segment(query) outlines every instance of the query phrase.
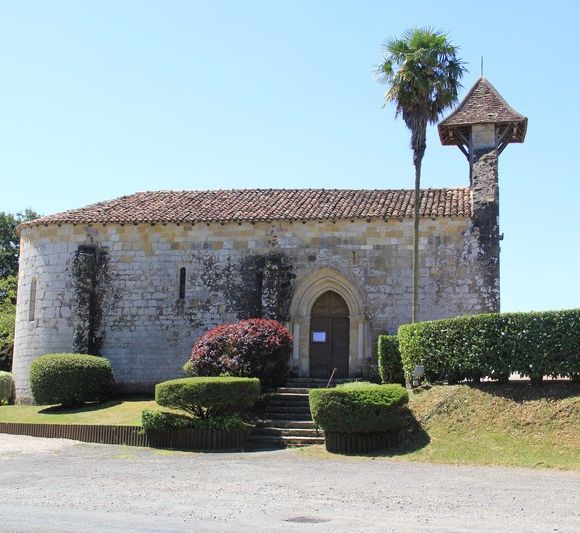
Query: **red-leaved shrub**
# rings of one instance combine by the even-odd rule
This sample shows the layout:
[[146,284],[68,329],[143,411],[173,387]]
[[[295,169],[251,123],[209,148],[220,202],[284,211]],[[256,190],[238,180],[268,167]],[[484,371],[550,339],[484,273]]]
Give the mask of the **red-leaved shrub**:
[[233,324],[221,325],[204,334],[193,346],[191,357],[184,367],[186,373],[193,376],[218,376],[225,373],[234,376],[259,378],[263,388],[279,386],[284,384],[288,374],[288,360],[291,352],[292,338],[288,330],[282,325],[274,320],[260,319],[246,319]]

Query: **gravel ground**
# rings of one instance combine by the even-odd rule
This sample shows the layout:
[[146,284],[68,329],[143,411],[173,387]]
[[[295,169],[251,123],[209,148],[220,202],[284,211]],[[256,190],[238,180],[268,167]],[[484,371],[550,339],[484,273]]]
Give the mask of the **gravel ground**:
[[167,452],[127,447],[83,444],[70,441],[0,435],[0,522],[2,531],[250,531],[254,532],[291,531],[333,532],[350,531],[580,531],[580,477],[579,473],[494,467],[461,467],[354,458],[320,459],[306,458],[292,450],[237,454]]

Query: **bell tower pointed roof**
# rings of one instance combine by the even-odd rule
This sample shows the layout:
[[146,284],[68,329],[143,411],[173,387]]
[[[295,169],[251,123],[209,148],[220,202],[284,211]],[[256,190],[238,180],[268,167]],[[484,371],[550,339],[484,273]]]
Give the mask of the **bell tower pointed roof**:
[[527,126],[527,118],[515,111],[503,98],[497,90],[483,75],[474,85],[457,108],[438,125],[439,136],[443,145],[458,145],[458,134],[466,133],[464,129],[475,124],[495,124],[499,126],[513,126],[505,129],[510,132],[508,138],[504,138],[504,141],[522,143],[525,138]]

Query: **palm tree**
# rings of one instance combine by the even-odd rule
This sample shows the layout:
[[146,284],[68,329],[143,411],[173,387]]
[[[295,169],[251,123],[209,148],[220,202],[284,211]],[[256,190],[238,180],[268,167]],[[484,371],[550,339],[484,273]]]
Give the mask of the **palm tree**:
[[418,306],[419,217],[421,165],[426,148],[426,125],[436,123],[444,110],[452,106],[457,100],[458,91],[461,86],[459,82],[465,71],[464,64],[457,56],[458,48],[449,41],[447,35],[441,31],[428,28],[412,28],[405,31],[401,38],[392,38],[383,45],[383,60],[376,70],[377,80],[388,86],[385,96],[385,106],[392,101],[396,106],[396,118],[400,115],[411,132],[411,146],[415,171],[414,218],[413,287],[412,323],[416,321]]

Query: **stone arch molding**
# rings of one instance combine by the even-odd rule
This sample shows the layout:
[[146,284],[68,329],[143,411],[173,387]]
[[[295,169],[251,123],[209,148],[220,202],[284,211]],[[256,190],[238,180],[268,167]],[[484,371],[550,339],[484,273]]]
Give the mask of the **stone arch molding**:
[[301,281],[294,295],[291,307],[291,317],[306,316],[310,316],[311,309],[318,297],[330,290],[334,291],[344,298],[349,308],[350,316],[364,315],[364,303],[359,290],[348,278],[338,271],[330,268],[324,268],[308,275],[305,279]]
[[333,291],[340,295],[346,302],[349,309],[350,333],[349,356],[349,374],[355,374],[368,350],[368,325],[366,317],[364,300],[360,291],[354,282],[338,271],[327,267],[309,274],[300,281],[294,294],[290,310],[293,339],[293,352],[291,366],[302,376],[309,376],[310,322],[311,309],[318,298],[327,291]]

